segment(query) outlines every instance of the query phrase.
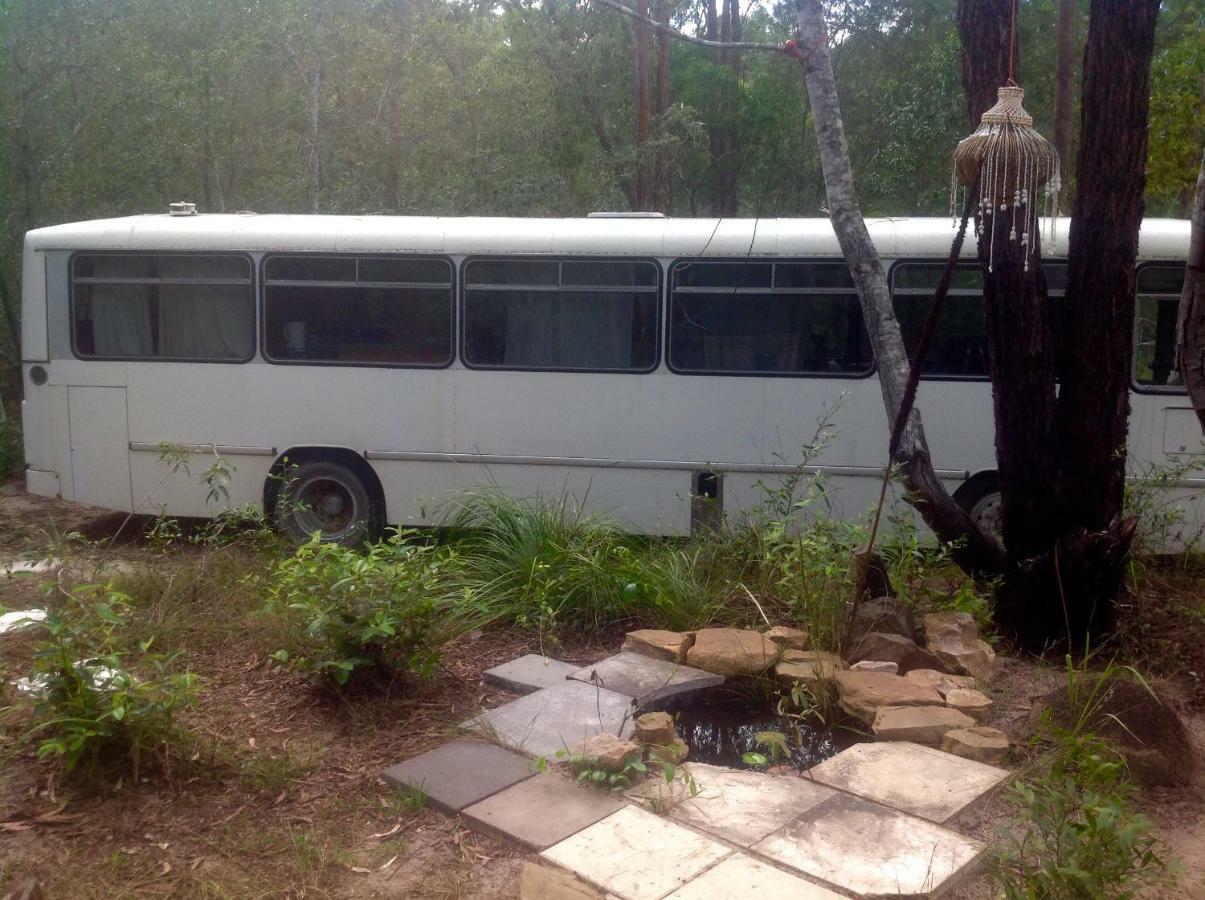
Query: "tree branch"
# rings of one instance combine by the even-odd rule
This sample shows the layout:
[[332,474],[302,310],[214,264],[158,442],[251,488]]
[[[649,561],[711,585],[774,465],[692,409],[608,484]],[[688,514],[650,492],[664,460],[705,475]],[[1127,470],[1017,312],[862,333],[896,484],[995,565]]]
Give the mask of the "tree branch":
[[675,39],[705,47],[735,50],[743,50],[782,53],[786,52],[784,45],[755,42],[712,40],[700,38],[686,34],[656,20],[643,15],[615,0],[594,0],[599,3],[625,15]]

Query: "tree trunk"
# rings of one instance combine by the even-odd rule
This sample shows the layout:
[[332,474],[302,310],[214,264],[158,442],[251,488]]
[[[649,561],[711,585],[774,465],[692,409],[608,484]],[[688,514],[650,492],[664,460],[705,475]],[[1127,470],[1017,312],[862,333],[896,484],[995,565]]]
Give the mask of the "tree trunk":
[[[1036,245],[1026,267],[1026,252],[1003,227],[993,229],[991,216],[978,220],[981,235],[977,246],[984,280],[984,307],[994,411],[996,456],[1002,496],[1003,538],[1011,566],[1047,550],[1062,533],[1058,513],[1058,459],[1055,443],[1056,401],[1054,344],[1039,250]],[[1014,74],[1019,53],[1010,40],[1011,3],[1007,0],[961,0],[957,9],[962,53],[962,71],[970,128],[977,128],[981,115],[997,101],[997,91],[1009,78],[1011,52]]]
[[[649,26],[643,21],[637,20],[634,25],[635,121],[635,178],[636,210],[649,211],[653,205],[650,172],[650,162],[647,158],[647,146],[651,129],[651,112],[652,108],[650,74],[649,70],[651,37]],[[637,11],[641,17],[648,17],[648,0],[637,0]]]
[[[654,114],[657,124],[659,142],[654,167],[654,182],[655,210],[669,214],[670,199],[669,152],[667,142],[667,124],[666,119],[670,106],[670,36],[667,30],[660,30],[657,36],[657,72]],[[664,26],[668,27],[670,14],[670,0],[657,0],[656,19]]]
[[1189,250],[1184,282],[1179,304],[1177,350],[1177,364],[1191,402],[1205,432],[1205,277],[1202,273],[1205,268],[1205,154],[1203,154],[1195,192],[1195,202],[1193,207]]
[[1054,130],[1054,145],[1059,156],[1064,184],[1068,184],[1071,164],[1071,124],[1073,112],[1074,53],[1076,33],[1077,0],[1060,0],[1057,30],[1056,87]]
[[[909,365],[884,270],[866,227],[857,197],[821,8],[818,0],[797,0],[799,47],[794,54],[803,67],[833,227],[856,287],[879,375],[889,427],[898,412],[908,381]],[[995,544],[984,536],[952,499],[934,472],[919,413],[914,409],[903,432],[898,459],[902,467],[910,499],[941,541],[958,547],[955,552],[961,566],[971,571],[991,573],[1002,571],[1003,557]]]

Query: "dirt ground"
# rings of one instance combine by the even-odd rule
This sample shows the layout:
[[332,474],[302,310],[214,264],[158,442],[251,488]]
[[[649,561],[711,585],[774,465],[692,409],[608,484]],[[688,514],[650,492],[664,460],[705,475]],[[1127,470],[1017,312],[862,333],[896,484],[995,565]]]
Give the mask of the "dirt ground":
[[[521,864],[531,856],[470,832],[437,811],[412,809],[377,777],[385,767],[438,744],[474,709],[508,699],[480,682],[482,670],[539,647],[534,633],[491,629],[446,648],[437,677],[420,691],[337,701],[279,668],[240,620],[223,621],[223,598],[197,597],[197,636],[178,636],[203,687],[197,708],[187,714],[187,724],[203,736],[201,748],[187,770],[133,782],[118,780],[85,786],[61,776],[53,762],[38,760],[14,727],[0,735],[0,894],[31,876],[38,878],[47,898],[196,897],[283,898],[514,898]],[[171,568],[193,550],[157,551],[139,537],[140,525],[118,514],[27,496],[19,483],[0,484],[0,560],[44,552],[73,531],[99,542],[107,555],[130,565]],[[1205,699],[1200,676],[1205,674],[1205,624],[1200,619],[1200,598],[1186,604],[1183,583],[1172,574],[1130,611],[1131,632],[1146,635],[1157,674],[1176,676],[1171,684],[1199,747],[1205,747]],[[1199,789],[1145,793],[1142,808],[1186,872],[1179,886],[1151,896],[1205,898],[1205,828]],[[1061,671],[1041,663],[1004,656],[994,688],[993,723],[1020,737],[1034,698],[1060,683]],[[951,824],[966,833],[989,839],[1008,819],[1008,805],[999,795]],[[5,682],[21,674],[29,652],[25,635],[0,636],[0,674]],[[38,601],[39,585],[28,579],[0,578],[0,607],[17,608]],[[587,664],[617,647],[618,633],[597,641],[556,647],[558,657]],[[957,889],[960,900],[991,897],[981,877]],[[0,692],[0,708],[15,704],[6,684]]]

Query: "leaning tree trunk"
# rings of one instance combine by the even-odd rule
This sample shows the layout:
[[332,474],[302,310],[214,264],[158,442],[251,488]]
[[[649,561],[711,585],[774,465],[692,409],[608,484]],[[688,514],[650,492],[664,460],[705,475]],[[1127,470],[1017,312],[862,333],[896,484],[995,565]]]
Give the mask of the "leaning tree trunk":
[[1177,363],[1190,400],[1205,433],[1205,276],[1201,273],[1205,267],[1205,154],[1203,154],[1195,192],[1189,250],[1184,283],[1179,305],[1177,351]]
[[[889,425],[894,420],[905,392],[910,367],[900,329],[893,309],[885,272],[865,225],[854,184],[836,84],[828,49],[823,15],[818,0],[797,0],[799,42],[791,54],[802,64],[813,119],[832,224],[857,290],[879,375]],[[984,536],[950,496],[934,471],[919,413],[913,411],[903,432],[897,459],[903,469],[910,500],[942,542],[955,545],[959,564],[971,571],[990,573],[1002,571],[1003,558],[996,544]]]

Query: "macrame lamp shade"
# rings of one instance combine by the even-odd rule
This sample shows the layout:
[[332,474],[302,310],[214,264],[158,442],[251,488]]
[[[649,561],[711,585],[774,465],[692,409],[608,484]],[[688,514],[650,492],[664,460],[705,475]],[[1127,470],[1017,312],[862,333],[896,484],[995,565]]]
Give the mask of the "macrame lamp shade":
[[[1010,240],[1019,242],[1024,251],[1025,271],[1029,269],[1029,260],[1039,236],[1039,212],[1050,219],[1050,240],[1054,238],[1054,217],[1057,213],[1060,184],[1060,163],[1056,149],[1033,128],[1033,118],[1022,108],[1024,90],[1012,83],[998,89],[998,102],[983,114],[978,129],[959,143],[954,153],[954,175],[952,187],[952,209],[958,209],[958,185],[970,190],[979,176],[979,213],[975,232],[981,239],[986,233],[991,241],[989,256],[989,272],[994,264],[994,246],[997,229],[1007,228]],[[1038,192],[1045,189],[1044,201],[1039,203]]]

